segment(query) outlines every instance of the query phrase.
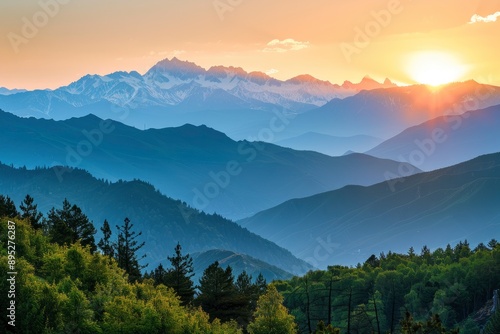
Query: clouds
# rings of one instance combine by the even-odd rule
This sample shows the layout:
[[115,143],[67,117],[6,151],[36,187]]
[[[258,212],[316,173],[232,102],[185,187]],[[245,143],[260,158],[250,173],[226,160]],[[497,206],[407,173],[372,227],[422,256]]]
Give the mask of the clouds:
[[265,70],[265,74],[269,75],[270,76],[279,72],[277,69],[272,68],[270,69],[266,71]]
[[484,22],[482,23],[496,22],[498,17],[500,16],[500,11],[498,11],[485,17],[483,17],[477,14],[474,14],[471,18],[469,24],[477,23]]
[[309,42],[307,41],[303,42],[299,41],[295,41],[294,39],[288,38],[283,40],[275,39],[271,40],[263,50],[263,52],[279,52],[296,51],[308,48],[309,46]]

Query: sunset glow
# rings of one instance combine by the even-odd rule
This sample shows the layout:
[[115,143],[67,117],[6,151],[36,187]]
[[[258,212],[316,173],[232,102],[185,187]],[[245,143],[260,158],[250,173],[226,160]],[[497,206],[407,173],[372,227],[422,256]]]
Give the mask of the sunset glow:
[[460,64],[456,57],[443,52],[430,51],[428,52],[422,52],[412,55],[408,64],[408,71],[412,78],[418,83],[435,86],[461,80],[466,72],[466,68],[464,65]]
[[[249,71],[265,72],[282,81],[303,74],[340,84],[345,80],[356,82],[367,75],[379,81],[389,78],[394,82],[409,84],[420,82],[438,84],[454,80],[474,80],[491,84],[500,84],[498,36],[500,21],[497,16],[500,0],[443,0],[438,2],[401,0],[339,1],[314,0],[310,2],[278,0],[274,1],[248,0],[167,1],[145,0],[140,2],[127,0],[94,1],[78,0],[52,0],[34,1],[2,0],[0,4],[0,87],[33,89],[38,88],[56,88],[70,83],[89,73],[103,75],[118,71],[136,71],[144,73],[160,60],[175,57],[193,62],[207,69],[213,66],[237,66]],[[412,66],[404,62],[408,55],[416,55]],[[428,54],[438,49],[443,55]],[[468,64],[465,73],[463,64]]]

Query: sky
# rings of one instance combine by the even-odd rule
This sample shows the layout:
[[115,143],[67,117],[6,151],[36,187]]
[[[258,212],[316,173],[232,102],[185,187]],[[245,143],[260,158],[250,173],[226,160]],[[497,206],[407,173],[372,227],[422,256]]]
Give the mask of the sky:
[[87,74],[106,74],[118,71],[136,71],[143,73],[160,60],[175,57],[193,62],[207,69],[215,65],[237,66],[249,71],[261,71],[283,80],[302,74],[309,74],[319,79],[337,83],[347,80],[358,82],[366,74],[379,81],[387,77],[402,84],[474,80],[485,83],[500,85],[500,46],[500,0],[300,0],[22,0],[1,0],[0,5],[0,87],[33,89],[54,88],[68,84]]

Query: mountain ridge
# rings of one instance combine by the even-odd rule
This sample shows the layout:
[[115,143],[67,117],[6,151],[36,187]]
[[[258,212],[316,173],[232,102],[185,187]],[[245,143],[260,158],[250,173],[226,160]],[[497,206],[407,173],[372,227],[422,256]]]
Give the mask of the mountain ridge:
[[[0,112],[0,155],[4,162],[26,167],[65,165],[86,169],[97,177],[115,181],[119,179],[131,180],[137,177],[153,184],[163,192],[208,212],[217,212],[231,219],[241,218],[280,203],[289,198],[302,197],[337,188],[349,183],[369,185],[385,179],[387,172],[397,174],[402,165],[418,173],[414,167],[389,160],[376,158],[362,154],[354,154],[343,157],[331,157],[315,152],[294,150],[263,142],[235,141],[222,133],[204,126],[187,125],[173,128],[140,130],[115,121],[105,120],[92,116],[61,121],[47,120],[32,118],[21,118],[5,112]],[[62,168],[60,177],[64,178],[65,172]],[[263,179],[267,182],[255,182]]]
[[30,169],[10,167],[0,163],[0,193],[11,197],[16,204],[20,204],[26,194],[30,194],[38,205],[39,212],[47,213],[51,207],[59,208],[66,197],[72,204],[78,205],[87,216],[93,221],[98,232],[96,242],[101,237],[99,229],[105,218],[109,221],[111,226],[120,225],[125,217],[129,218],[137,231],[143,231],[142,240],[147,242],[143,250],[148,256],[149,270],[155,267],[161,262],[165,263],[178,241],[182,244],[184,251],[190,253],[210,250],[216,248],[225,248],[230,251],[249,255],[285,270],[293,270],[296,274],[311,268],[303,262],[297,259],[288,251],[252,233],[229,220],[215,214],[210,215],[187,206],[184,202],[173,199],[161,193],[150,184],[139,180],[111,182],[97,179],[87,171],[79,169],[68,171],[63,180],[58,177],[58,167]]
[[442,247],[457,240],[467,239],[473,243],[488,239],[500,224],[500,213],[498,206],[500,199],[500,153],[481,156],[459,164],[429,172],[425,172],[369,186],[348,186],[335,190],[300,199],[293,199],[238,222],[253,232],[263,236],[290,250],[299,257],[318,267],[325,267],[332,263],[351,264],[358,262],[363,263],[370,255],[389,250],[401,252],[405,252],[409,246],[406,240],[411,240],[414,247]]

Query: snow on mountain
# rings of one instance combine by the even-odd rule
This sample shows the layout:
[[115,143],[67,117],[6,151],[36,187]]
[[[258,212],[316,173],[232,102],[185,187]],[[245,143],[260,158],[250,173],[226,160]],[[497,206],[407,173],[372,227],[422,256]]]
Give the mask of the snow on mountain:
[[[247,72],[239,67],[213,66],[207,70],[189,61],[183,61],[175,58],[160,61],[143,75],[135,71],[129,72],[117,72],[106,75],[87,75],[68,85],[51,91],[37,91],[37,100],[47,100],[79,108],[103,102],[133,109],[156,106],[161,107],[176,106],[184,104],[190,106],[218,108],[227,108],[228,100],[235,105],[253,109],[266,109],[280,107],[299,112],[322,106],[334,98],[342,98],[353,95],[364,89],[370,89],[394,86],[388,79],[383,83],[379,83],[372,79],[365,77],[358,85],[347,81],[341,86],[317,79],[309,75],[301,75],[285,81],[281,81],[261,72]],[[40,106],[30,105],[22,108],[38,110]],[[43,112],[50,116],[50,108]]]

